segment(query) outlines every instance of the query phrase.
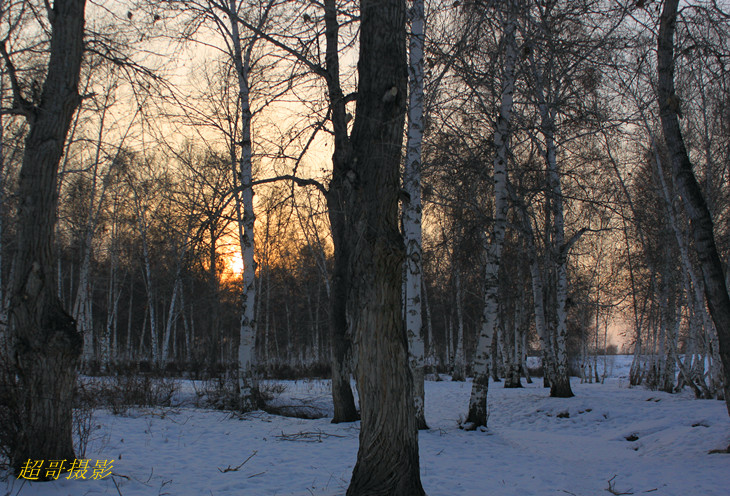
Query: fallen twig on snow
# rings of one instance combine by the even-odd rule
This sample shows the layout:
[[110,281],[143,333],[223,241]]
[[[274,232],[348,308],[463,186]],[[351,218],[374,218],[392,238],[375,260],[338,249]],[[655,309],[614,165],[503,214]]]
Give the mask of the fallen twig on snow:
[[237,471],[244,465],[254,456],[257,454],[257,451],[253,451],[252,454],[239,465],[234,468],[229,465],[227,468],[223,469],[222,470],[219,466],[218,469],[221,473],[225,473],[235,471]]
[[635,493],[631,492],[620,492],[615,489],[615,483],[613,483],[614,479],[618,476],[614,475],[611,479],[608,480],[608,488],[604,489],[614,495],[618,496],[623,495],[631,495]]
[[281,435],[275,436],[281,440],[288,441],[313,442],[322,442],[322,439],[328,438],[330,437],[345,438],[346,436],[339,435],[327,433],[320,430],[315,432],[311,431],[307,432],[304,431],[292,434],[286,434],[282,432]]

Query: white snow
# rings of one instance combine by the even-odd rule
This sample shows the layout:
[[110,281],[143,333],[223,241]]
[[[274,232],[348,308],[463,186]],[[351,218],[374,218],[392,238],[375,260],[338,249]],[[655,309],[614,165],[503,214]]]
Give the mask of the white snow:
[[[615,493],[673,496],[727,496],[730,485],[730,455],[707,453],[730,446],[730,422],[723,401],[695,400],[689,391],[674,395],[628,386],[622,362],[604,385],[572,383],[576,397],[569,399],[550,399],[541,379],[522,389],[503,390],[501,382],[489,385],[489,429],[485,432],[464,432],[458,428],[458,419],[466,413],[471,383],[426,382],[426,417],[431,429],[420,433],[421,474],[425,491],[431,496],[478,495],[561,495],[594,496],[608,493],[609,481]],[[85,458],[114,460],[113,479],[68,481],[63,474],[57,482],[37,483],[10,478],[0,484],[0,494],[17,496],[146,495],[202,496],[249,495],[344,495],[357,454],[359,423],[332,425],[327,418],[308,420],[275,416],[259,412],[239,418],[223,412],[183,406],[165,409],[135,409],[125,416],[116,416],[104,411],[96,411],[95,426]],[[288,388],[278,400],[281,405],[305,403],[314,409],[332,410],[328,381],[280,381]],[[193,390],[188,382],[182,392]]]

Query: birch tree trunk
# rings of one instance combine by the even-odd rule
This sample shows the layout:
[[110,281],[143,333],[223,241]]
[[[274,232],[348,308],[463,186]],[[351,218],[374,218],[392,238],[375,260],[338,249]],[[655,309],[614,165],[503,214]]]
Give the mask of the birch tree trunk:
[[101,109],[100,119],[89,194],[88,212],[83,231],[84,235],[81,247],[82,256],[79,273],[79,283],[73,313],[77,326],[83,337],[82,367],[87,369],[94,358],[94,333],[91,283],[90,279],[91,263],[93,252],[93,241],[106,188],[103,187],[97,203],[97,191],[99,167],[100,164],[106,114],[109,107],[109,93],[108,93]]
[[555,288],[555,313],[556,317],[555,342],[555,375],[550,379],[551,397],[561,397],[566,398],[574,396],[571,387],[568,367],[567,348],[567,314],[566,310],[567,290],[567,249],[564,233],[563,200],[557,163],[556,148],[553,132],[554,124],[554,118],[545,106],[541,106],[541,113],[543,121],[543,131],[546,142],[546,146],[549,182],[549,190],[552,197],[551,202],[552,208],[553,226],[552,247],[556,273]]
[[540,117],[539,129],[543,136],[547,178],[546,191],[546,224],[545,228],[546,248],[546,265],[550,260],[551,266],[544,269],[553,275],[547,288],[553,291],[554,299],[550,315],[554,314],[554,332],[550,325],[549,338],[553,340],[554,364],[554,374],[550,379],[551,397],[572,397],[567,356],[567,315],[565,306],[567,298],[567,257],[569,245],[565,243],[563,200],[559,169],[557,159],[557,144],[555,138],[555,130],[556,119],[555,110],[547,99],[551,89],[546,82],[545,72],[538,65],[531,51],[530,60],[533,75],[535,98]]
[[413,398],[413,380],[408,364],[407,336],[403,325],[401,296],[404,249],[398,220],[399,172],[407,91],[406,31],[406,0],[361,0],[360,57],[358,65],[359,81],[356,115],[351,138],[353,153],[350,163],[353,192],[351,203],[353,216],[348,238],[350,245],[351,290],[348,299],[356,361],[355,366],[362,416],[357,460],[347,492],[347,496],[417,496],[425,494],[420,482],[418,436]]
[[[664,174],[661,158],[656,143],[652,140],[652,147],[654,154],[653,162],[667,217],[679,250],[682,269],[680,272],[685,293],[689,301],[694,301],[698,303],[695,307],[700,318],[701,327],[709,334],[715,333],[706,310],[703,286],[703,281],[697,276],[694,265],[690,259],[688,243],[679,225],[675,209]],[[670,356],[667,363],[671,363],[673,371],[675,356]],[[686,380],[693,383],[693,379],[688,376]],[[704,385],[704,377],[700,380]],[[672,336],[676,340],[678,335]],[[667,259],[672,256],[666,255]],[[708,356],[709,361],[713,358]]]
[[170,341],[172,334],[173,328],[178,312],[177,306],[178,296],[181,289],[180,268],[176,272],[173,284],[173,289],[170,302],[165,329],[163,335],[161,358],[161,363],[164,368],[169,361],[170,345]]
[[543,373],[544,379],[553,377],[556,372],[553,349],[552,344],[547,327],[544,300],[544,286],[542,274],[539,265],[537,252],[534,239],[534,231],[532,227],[532,222],[529,217],[526,206],[520,202],[520,209],[524,234],[524,239],[528,254],[532,288],[535,326],[539,339],[541,345]]
[[167,315],[167,319],[163,337],[161,360],[163,367],[168,364],[170,356],[170,343],[171,337],[174,341],[173,331],[179,314],[184,311],[182,295],[182,274],[183,268],[190,244],[189,242],[193,226],[189,221],[182,238],[182,242],[177,248],[178,253],[175,266],[175,273],[173,283],[173,288]]
[[406,330],[409,344],[409,361],[414,380],[414,399],[416,411],[416,421],[419,429],[427,429],[424,408],[425,403],[424,380],[424,347],[421,298],[422,276],[422,237],[421,220],[422,216],[421,193],[421,154],[423,134],[423,106],[425,21],[424,0],[414,0],[410,12],[409,59],[409,92],[407,140],[403,184],[408,199],[402,203],[402,218],[404,238],[406,250],[404,310]]
[[102,341],[100,361],[100,366],[103,373],[107,372],[109,368],[110,362],[117,362],[118,358],[117,337],[118,309],[121,295],[120,284],[118,277],[118,223],[118,198],[115,196],[110,221],[111,225],[109,253],[110,260],[109,277],[107,300],[107,315],[106,322],[102,336]]
[[474,376],[465,428],[472,429],[487,426],[487,399],[490,369],[492,365],[491,347],[498,320],[499,306],[499,272],[504,241],[508,207],[507,188],[507,166],[509,147],[509,137],[515,78],[515,67],[517,55],[514,14],[509,12],[503,24],[504,66],[502,78],[501,103],[494,136],[495,156],[493,162],[494,205],[493,224],[490,241],[483,234],[484,269],[485,273],[482,316],[477,349],[473,360]]
[[92,236],[90,232],[87,232],[82,243],[82,259],[79,268],[79,283],[77,288],[77,292],[74,304],[73,314],[77,327],[83,338],[82,367],[87,370],[94,356],[92,308],[91,301],[90,274]]
[[119,301],[121,296],[121,292],[119,287],[116,249],[112,246],[110,277],[108,289],[109,293],[107,297],[107,317],[101,341],[100,367],[102,372],[106,373],[109,369],[110,362],[116,362],[118,358],[117,347],[117,330]]
[[257,386],[254,374],[256,329],[254,312],[256,295],[255,277],[256,265],[254,258],[254,230],[255,216],[253,208],[251,119],[249,83],[250,61],[255,39],[249,42],[244,56],[242,48],[238,22],[238,5],[236,0],[229,0],[229,16],[233,51],[232,55],[239,86],[239,101],[241,116],[241,148],[239,160],[240,188],[240,201],[237,194],[237,211],[239,223],[239,239],[244,267],[242,276],[243,287],[238,358],[238,382],[240,407],[244,412],[258,408],[256,393]]
[[[138,197],[135,200],[137,204],[137,226],[141,239],[143,255],[143,270],[147,300],[147,304],[150,328],[151,363],[153,367],[159,367],[159,348],[154,290],[147,234],[148,227],[146,217],[146,207],[141,204],[142,199]],[[141,352],[142,346],[144,333],[142,333],[140,348]]]
[[[185,350],[184,359],[187,367],[191,367],[193,359],[192,348],[195,342],[193,333],[193,329],[191,325],[186,312],[185,293],[185,288],[183,285],[180,292],[180,307],[183,320],[183,327]],[[192,319],[192,313],[191,315],[191,321]]]
[[724,398],[730,415],[730,300],[719,255],[715,243],[713,222],[695,175],[684,142],[678,119],[679,101],[674,85],[674,34],[679,0],[665,0],[661,16],[657,45],[657,95],[662,126],[671,161],[674,178],[687,213],[691,221],[691,227],[697,253],[702,271],[706,298],[717,332],[719,344],[719,353],[724,369]]
[[35,106],[23,98],[9,57],[3,45],[2,54],[13,84],[14,106],[25,114],[29,125],[18,186],[17,249],[14,259],[15,268],[10,297],[9,324],[15,379],[13,403],[17,410],[18,429],[10,447],[10,465],[17,475],[27,459],[75,460],[72,435],[73,393],[80,348],[82,341],[72,318],[62,307],[57,295],[53,240],[58,198],[57,187],[58,169],[71,119],[79,104],[78,83],[83,50],[85,0],[56,0],[50,10],[51,41],[46,75],[39,106]]

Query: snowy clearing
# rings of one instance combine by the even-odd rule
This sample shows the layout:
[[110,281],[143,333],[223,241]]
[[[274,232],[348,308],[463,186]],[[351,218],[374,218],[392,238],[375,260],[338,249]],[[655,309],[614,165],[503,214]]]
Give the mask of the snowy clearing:
[[[695,400],[689,391],[674,395],[638,388],[629,389],[624,377],[613,377],[602,385],[573,383],[576,398],[552,399],[539,379],[524,389],[505,390],[500,383],[490,385],[490,423],[488,432],[463,432],[457,425],[467,406],[471,383],[426,382],[426,416],[431,429],[420,434],[421,473],[424,487],[430,496],[473,495],[563,495],[592,496],[609,493],[609,481],[614,492],[624,494],[725,496],[730,485],[730,454],[708,454],[709,450],[726,448],[730,443],[730,422],[723,402]],[[114,459],[113,479],[68,481],[63,474],[56,482],[34,483],[10,478],[0,484],[1,494],[30,496],[135,495],[340,495],[345,493],[358,450],[358,424],[331,425],[328,418],[308,420],[275,416],[260,412],[237,418],[227,413],[181,406],[167,409],[134,409],[124,417],[97,410],[94,420],[96,426],[85,457],[91,459]],[[328,381],[279,381],[287,388],[280,398],[281,404],[300,402],[331,410]]]

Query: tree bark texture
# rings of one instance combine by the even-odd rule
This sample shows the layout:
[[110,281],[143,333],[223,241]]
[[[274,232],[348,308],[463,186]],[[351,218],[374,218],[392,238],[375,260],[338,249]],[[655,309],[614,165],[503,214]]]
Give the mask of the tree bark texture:
[[515,22],[510,12],[503,25],[504,62],[500,109],[494,134],[494,146],[496,151],[493,164],[494,206],[494,220],[490,240],[484,235],[483,245],[484,259],[483,307],[479,337],[474,360],[474,379],[471,392],[468,413],[465,426],[471,429],[487,425],[487,401],[490,367],[494,366],[491,351],[492,342],[498,325],[499,309],[499,272],[504,241],[508,208],[507,181],[507,164],[509,152],[509,131],[513,101],[517,52],[515,36]]
[[705,293],[709,309],[716,328],[719,344],[719,353],[724,369],[724,395],[729,415],[730,413],[730,300],[722,267],[715,241],[712,218],[694,173],[683,138],[678,118],[679,102],[674,85],[674,34],[679,0],[665,0],[660,21],[657,49],[657,95],[662,126],[675,180],[687,214],[691,220],[691,229],[703,276]]
[[327,196],[328,213],[331,227],[334,250],[334,271],[332,280],[330,330],[331,343],[332,391],[334,410],[333,423],[350,422],[359,420],[359,414],[355,406],[350,380],[351,372],[351,344],[348,332],[347,309],[347,294],[349,286],[349,257],[346,239],[347,205],[345,200],[350,195],[349,186],[345,179],[351,148],[347,125],[346,102],[340,85],[339,64],[339,24],[337,18],[336,0],[325,0],[326,48],[326,67],[328,91],[334,135],[333,174]]
[[17,474],[28,459],[71,460],[75,458],[72,436],[73,394],[82,341],[72,318],[63,308],[58,298],[53,246],[53,239],[58,199],[57,187],[58,169],[70,123],[79,103],[78,84],[83,48],[85,0],[56,0],[52,8],[50,54],[40,102],[28,110],[29,127],[18,185],[17,249],[14,260],[15,268],[12,284],[9,319],[15,378],[13,404],[17,409],[15,436],[10,447],[11,466]]
[[362,0],[358,99],[351,141],[353,151],[347,176],[352,185],[352,222],[349,226],[351,285],[348,303],[355,355],[355,370],[360,398],[362,420],[358,455],[347,496],[416,496],[425,494],[420,483],[418,437],[413,398],[413,381],[408,364],[408,345],[401,312],[402,270],[404,259],[403,238],[399,230],[398,200],[399,192],[399,173],[407,92],[406,35],[405,23],[406,7],[404,0]]
[[421,182],[421,155],[423,135],[424,63],[425,19],[423,0],[414,0],[410,13],[409,60],[409,94],[406,156],[403,179],[403,187],[408,197],[402,207],[403,228],[406,248],[404,311],[406,330],[409,342],[409,360],[414,379],[414,401],[416,409],[416,419],[419,429],[428,429],[425,417],[424,364],[425,351],[424,346],[421,297],[422,279],[422,223]]
[[256,329],[255,324],[255,303],[256,295],[255,274],[256,266],[254,256],[255,252],[253,196],[251,120],[249,81],[249,62],[255,40],[250,41],[244,54],[242,50],[238,22],[238,6],[236,0],[229,0],[229,17],[231,28],[232,55],[239,85],[239,101],[241,116],[241,150],[239,160],[239,171],[241,195],[236,205],[239,219],[239,239],[244,267],[242,276],[243,288],[240,327],[240,338],[238,352],[238,381],[240,408],[244,411],[254,410],[258,407],[255,391],[256,387],[254,374]]

